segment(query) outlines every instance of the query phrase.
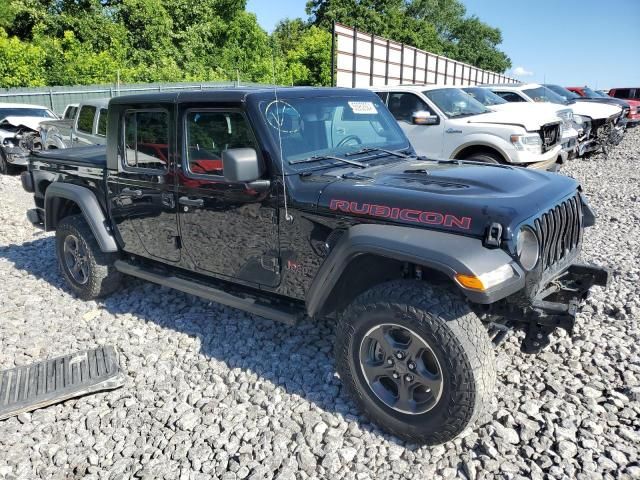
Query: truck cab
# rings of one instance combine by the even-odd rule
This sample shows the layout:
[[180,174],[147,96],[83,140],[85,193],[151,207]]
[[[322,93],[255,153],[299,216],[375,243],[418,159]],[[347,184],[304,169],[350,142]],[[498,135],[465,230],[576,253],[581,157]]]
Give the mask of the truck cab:
[[86,100],[78,104],[67,105],[62,119],[41,122],[39,132],[42,148],[44,150],[60,149],[91,145],[102,145],[106,143],[107,110],[109,99]]
[[434,158],[467,159],[553,170],[563,161],[561,142],[561,120],[553,113],[536,111],[523,116],[521,112],[493,111],[459,88],[433,85],[425,86],[409,86],[379,87],[373,88],[386,104],[409,138],[418,153]]

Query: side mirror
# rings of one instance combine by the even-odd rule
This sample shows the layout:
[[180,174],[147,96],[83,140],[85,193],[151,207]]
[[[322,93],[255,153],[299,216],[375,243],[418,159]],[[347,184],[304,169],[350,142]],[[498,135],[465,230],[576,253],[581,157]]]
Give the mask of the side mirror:
[[433,115],[427,111],[417,111],[412,114],[412,123],[415,125],[435,125],[439,124],[439,118],[437,115]]
[[264,166],[259,159],[256,151],[252,148],[236,148],[226,150],[222,152],[223,173],[225,179],[230,182],[237,183],[249,183],[261,178],[264,172]]

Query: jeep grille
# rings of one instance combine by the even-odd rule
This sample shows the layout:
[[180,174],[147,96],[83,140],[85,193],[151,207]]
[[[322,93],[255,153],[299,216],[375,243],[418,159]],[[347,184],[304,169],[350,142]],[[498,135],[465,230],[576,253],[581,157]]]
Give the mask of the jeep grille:
[[554,207],[535,220],[535,228],[540,241],[541,263],[543,270],[547,269],[568,256],[579,247],[582,237],[582,206],[580,196],[576,195]]

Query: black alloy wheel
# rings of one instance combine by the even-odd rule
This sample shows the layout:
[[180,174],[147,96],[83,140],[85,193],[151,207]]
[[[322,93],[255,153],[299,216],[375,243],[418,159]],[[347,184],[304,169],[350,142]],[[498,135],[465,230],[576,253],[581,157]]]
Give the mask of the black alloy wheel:
[[360,348],[360,365],[368,385],[379,400],[389,407],[402,413],[414,415],[425,413],[436,405],[442,393],[443,383],[440,364],[434,352],[418,334],[408,328],[390,323],[383,323],[374,327],[363,336]]

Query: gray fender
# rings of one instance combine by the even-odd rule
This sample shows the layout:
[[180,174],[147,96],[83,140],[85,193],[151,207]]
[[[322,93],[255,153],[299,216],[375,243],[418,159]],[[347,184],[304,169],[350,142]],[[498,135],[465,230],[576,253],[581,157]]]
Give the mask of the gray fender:
[[[454,282],[470,301],[485,304],[492,303],[524,288],[525,280],[523,271],[506,252],[500,249],[489,249],[483,246],[481,240],[451,233],[406,227],[374,224],[361,224],[350,228],[340,239],[320,268],[306,296],[307,311],[310,316],[322,312],[330,294],[349,263],[357,256],[363,254],[372,254],[425,266],[442,272]],[[516,274],[513,278],[483,292],[474,291],[461,287],[453,278],[458,273],[469,275],[479,275],[492,271],[506,264],[511,264]]]
[[93,192],[86,188],[78,185],[58,182],[54,182],[47,187],[45,194],[45,230],[49,231],[55,229],[55,220],[53,208],[54,199],[58,198],[62,198],[70,200],[77,204],[80,208],[97,241],[100,248],[103,252],[117,252],[118,248],[114,238],[107,228],[107,221],[103,211],[98,201]]

